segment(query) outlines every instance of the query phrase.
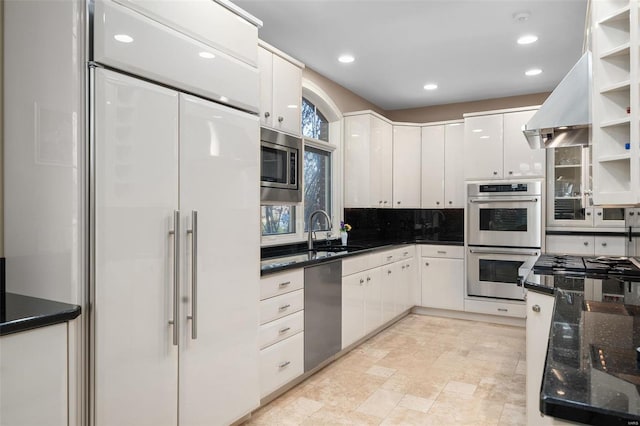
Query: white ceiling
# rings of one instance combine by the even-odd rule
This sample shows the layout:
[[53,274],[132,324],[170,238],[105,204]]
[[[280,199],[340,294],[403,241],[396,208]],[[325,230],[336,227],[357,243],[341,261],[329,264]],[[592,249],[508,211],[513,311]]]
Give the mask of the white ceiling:
[[[314,70],[345,87],[385,110],[391,110],[503,97],[551,91],[581,56],[587,0],[232,0],[239,6],[263,21],[264,27],[259,31],[260,38],[301,61]],[[540,39],[532,45],[517,45],[516,39],[523,34],[536,34]],[[337,56],[348,52],[357,58],[352,64],[338,63]],[[541,68],[543,73],[529,78],[523,73],[530,68]],[[513,19],[518,12],[526,12],[531,15],[524,23]],[[434,91],[425,91],[423,85],[435,81],[440,87]]]

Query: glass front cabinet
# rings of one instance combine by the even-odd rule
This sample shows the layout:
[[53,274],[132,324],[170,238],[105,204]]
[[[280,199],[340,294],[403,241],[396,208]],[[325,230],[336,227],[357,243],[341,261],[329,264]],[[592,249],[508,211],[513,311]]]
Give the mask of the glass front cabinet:
[[592,178],[591,147],[575,146],[547,149],[547,228],[565,227],[584,228],[613,228],[624,227],[624,208],[614,207],[603,207],[593,206],[592,197]]

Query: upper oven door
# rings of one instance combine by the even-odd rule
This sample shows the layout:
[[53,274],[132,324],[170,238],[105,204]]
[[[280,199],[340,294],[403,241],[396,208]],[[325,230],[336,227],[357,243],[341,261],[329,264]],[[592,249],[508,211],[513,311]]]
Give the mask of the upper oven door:
[[297,186],[297,171],[298,152],[294,149],[264,141],[261,141],[261,185],[276,188],[290,188],[295,189]]
[[541,216],[542,212],[540,196],[473,197],[469,197],[468,220],[468,229],[469,245],[481,245],[515,247],[526,247],[537,248],[541,247]]

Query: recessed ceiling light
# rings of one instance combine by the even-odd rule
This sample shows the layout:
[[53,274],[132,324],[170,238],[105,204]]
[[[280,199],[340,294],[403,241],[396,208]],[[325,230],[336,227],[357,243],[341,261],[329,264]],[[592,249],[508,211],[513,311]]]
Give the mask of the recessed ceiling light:
[[114,36],[114,39],[120,42],[125,43],[130,43],[134,41],[134,40],[131,36],[124,34],[118,34]]
[[434,83],[428,83],[423,86],[425,90],[434,90],[438,88],[438,85]]
[[534,76],[538,75],[542,73],[542,70],[537,68],[534,69],[526,70],[525,75],[530,76]]
[[342,63],[350,63],[354,62],[355,59],[354,56],[353,56],[349,54],[344,54],[340,56],[339,55],[338,61]]
[[536,42],[538,39],[538,37],[534,35],[525,35],[518,38],[517,43],[523,45],[530,44]]
[[215,55],[209,52],[204,51],[199,53],[199,56],[206,59],[211,59],[215,58]]

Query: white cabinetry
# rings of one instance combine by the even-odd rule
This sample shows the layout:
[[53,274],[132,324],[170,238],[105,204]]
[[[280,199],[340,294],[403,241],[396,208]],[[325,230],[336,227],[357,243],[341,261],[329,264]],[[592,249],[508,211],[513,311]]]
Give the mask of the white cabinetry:
[[46,425],[57,426],[68,426],[68,402],[67,323],[63,323],[21,332],[0,337],[0,425],[5,426],[27,425],[32,426]]
[[433,246],[422,246],[421,268],[422,272],[421,277],[422,287],[421,306],[442,309],[463,311],[464,307],[464,247],[448,246]]
[[417,275],[414,258],[415,246],[406,246],[401,248],[343,259],[342,270],[342,348],[347,347],[374,330],[393,319],[415,305],[414,301],[416,289]]
[[[231,423],[254,409],[259,403],[257,336],[259,237],[254,231],[259,226],[256,211],[258,204],[258,119],[248,114],[100,68],[95,71],[95,198],[96,220],[95,263],[95,416],[97,425],[182,425]],[[211,155],[212,134],[216,134],[217,155]],[[203,183],[226,181],[224,186],[211,186]],[[232,208],[219,209],[220,202]],[[131,313],[136,313],[133,327]]]
[[637,204],[640,200],[640,19],[638,0],[605,0],[592,3],[592,38],[593,66],[592,109],[594,200],[596,204],[616,205],[629,204]]
[[476,114],[465,114],[465,137],[464,141],[465,151],[465,179],[469,180],[500,179],[507,179],[519,177],[544,177],[545,171],[545,150],[531,150],[526,139],[522,133],[522,127],[535,114],[535,109],[517,109],[484,115]]
[[345,137],[344,147],[345,151],[344,201],[347,208],[367,207],[386,208],[392,208],[393,152],[393,134],[391,122],[372,112],[359,112],[352,115],[346,115],[344,119]]
[[626,242],[625,237],[621,236],[575,235],[546,235],[546,253],[567,254],[590,256],[624,256],[626,251]]
[[297,135],[301,135],[302,69],[304,65],[265,43],[261,41],[258,50],[258,67],[260,71],[260,119],[263,126],[272,128]]
[[554,296],[528,290],[526,305],[526,393],[526,407],[527,425],[532,426],[557,425],[565,425],[574,424],[562,421],[549,416],[543,416],[540,411],[540,398],[541,386],[550,333],[552,315],[554,306]]
[[465,203],[464,196],[464,172],[463,168],[464,148],[464,129],[463,122],[459,121],[446,124],[430,125],[422,127],[422,187],[421,204],[422,208],[463,208]]
[[393,124],[393,176],[392,180],[393,184],[393,208],[421,208],[421,202],[421,131],[420,127],[412,125],[399,125]]
[[260,280],[261,297],[260,306],[260,326],[259,330],[260,354],[260,396],[264,397],[302,374],[304,370],[304,297],[303,289],[304,275],[304,269],[295,270],[266,276]]

